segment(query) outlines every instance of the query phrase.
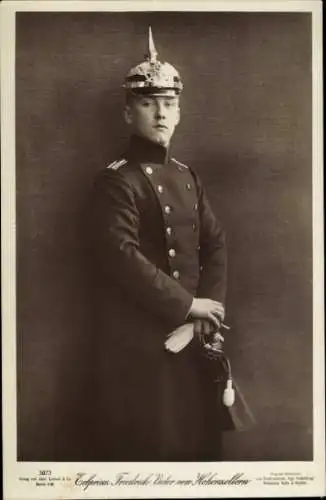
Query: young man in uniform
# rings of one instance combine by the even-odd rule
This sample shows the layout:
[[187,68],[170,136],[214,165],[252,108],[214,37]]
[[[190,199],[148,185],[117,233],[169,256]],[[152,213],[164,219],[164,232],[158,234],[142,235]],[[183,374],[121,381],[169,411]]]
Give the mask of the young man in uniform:
[[[94,193],[92,226],[94,247],[95,285],[96,307],[95,311],[96,327],[94,334],[96,353],[96,389],[94,393],[94,426],[97,434],[96,459],[106,461],[191,461],[220,459],[220,441],[224,415],[215,383],[208,368],[209,362],[204,358],[198,336],[207,336],[218,329],[223,321],[226,283],[226,262],[224,234],[211,209],[198,176],[192,169],[171,157],[169,151],[170,142],[180,118],[179,96],[183,87],[179,74],[171,64],[159,62],[150,30],[148,54],[145,61],[130,70],[125,81],[126,98],[125,119],[131,130],[130,146],[123,156],[106,167],[96,180]],[[179,343],[178,330],[185,322],[194,326],[194,338],[180,352],[170,352],[167,341]],[[168,337],[174,330],[177,335]]]

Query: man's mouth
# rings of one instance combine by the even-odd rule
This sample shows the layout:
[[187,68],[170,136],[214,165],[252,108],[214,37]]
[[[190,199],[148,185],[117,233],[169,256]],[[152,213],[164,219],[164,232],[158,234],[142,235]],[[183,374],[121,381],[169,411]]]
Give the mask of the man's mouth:
[[166,126],[162,124],[157,124],[159,125],[155,125],[154,129],[155,128],[158,130],[167,130],[167,127]]

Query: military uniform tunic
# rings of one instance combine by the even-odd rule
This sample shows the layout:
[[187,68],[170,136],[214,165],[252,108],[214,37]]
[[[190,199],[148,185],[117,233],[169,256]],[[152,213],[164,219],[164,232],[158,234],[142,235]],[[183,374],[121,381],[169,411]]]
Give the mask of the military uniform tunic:
[[166,149],[140,137],[133,136],[125,156],[109,165],[97,178],[94,191],[92,216],[94,284],[94,344],[95,352],[94,427],[97,431],[96,451],[100,460],[111,461],[194,460],[219,459],[219,441],[224,414],[217,400],[216,388],[198,342],[194,339],[184,350],[177,354],[167,352],[164,347],[167,334],[185,322],[194,297],[205,297],[225,302],[226,262],[224,233],[210,207],[198,177],[192,169],[169,156]]

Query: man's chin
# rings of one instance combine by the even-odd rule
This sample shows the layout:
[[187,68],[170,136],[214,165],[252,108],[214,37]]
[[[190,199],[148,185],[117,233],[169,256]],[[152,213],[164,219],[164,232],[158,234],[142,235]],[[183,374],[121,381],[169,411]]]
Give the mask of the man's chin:
[[164,147],[168,147],[169,145],[169,141],[170,143],[169,139],[165,138],[162,138],[158,140],[157,143],[162,146]]
[[155,144],[160,145],[164,147],[168,147],[170,142],[171,136],[170,134],[165,131],[161,130],[163,131],[155,131],[155,133],[139,133],[140,136],[150,141]]
[[170,135],[162,131],[163,132],[159,132],[152,137],[152,141],[162,146],[168,147],[170,140]]

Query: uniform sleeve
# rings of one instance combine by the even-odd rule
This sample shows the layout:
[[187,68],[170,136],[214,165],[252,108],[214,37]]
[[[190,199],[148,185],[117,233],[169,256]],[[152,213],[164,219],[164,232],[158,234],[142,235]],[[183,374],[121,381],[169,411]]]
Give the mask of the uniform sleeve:
[[172,326],[178,326],[184,322],[192,303],[193,297],[176,281],[159,269],[140,252],[139,245],[139,213],[135,203],[134,193],[132,188],[123,175],[116,171],[106,171],[98,180],[95,185],[93,205],[93,241],[96,259],[101,272],[124,288],[129,296],[146,309],[158,315]]
[[204,190],[198,177],[196,175],[196,181],[198,192],[199,201],[200,233],[200,258],[201,272],[198,292],[198,296],[212,299],[220,302],[225,303],[226,289],[226,276],[227,266],[225,236],[224,231],[215,216],[211,208]]

